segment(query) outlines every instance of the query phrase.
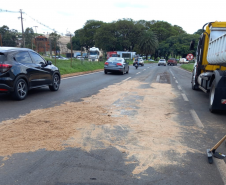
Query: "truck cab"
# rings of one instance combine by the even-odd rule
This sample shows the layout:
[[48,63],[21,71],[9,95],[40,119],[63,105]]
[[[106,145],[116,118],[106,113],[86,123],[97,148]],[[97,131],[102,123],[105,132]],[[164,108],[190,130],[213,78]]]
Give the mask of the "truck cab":
[[[209,108],[210,112],[215,112],[219,110],[226,110],[226,22],[211,22],[204,25],[203,28],[204,32],[201,35],[198,42],[196,53],[196,61],[192,73],[191,85],[193,90],[201,89],[204,93],[209,93]],[[193,41],[192,41],[189,49],[193,49],[194,45]]]

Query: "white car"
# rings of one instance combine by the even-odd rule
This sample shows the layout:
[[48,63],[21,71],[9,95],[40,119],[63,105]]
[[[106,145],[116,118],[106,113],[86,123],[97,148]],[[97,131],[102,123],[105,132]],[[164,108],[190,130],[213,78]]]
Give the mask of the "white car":
[[158,63],[158,66],[162,65],[166,66],[166,60],[164,59],[160,59]]

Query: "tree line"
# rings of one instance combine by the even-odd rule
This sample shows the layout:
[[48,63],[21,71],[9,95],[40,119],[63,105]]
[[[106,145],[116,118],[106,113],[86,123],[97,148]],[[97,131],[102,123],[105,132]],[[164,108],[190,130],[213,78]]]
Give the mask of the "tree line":
[[[170,23],[163,21],[157,21],[153,20],[149,21],[143,20],[135,21],[131,19],[120,19],[120,20],[107,23],[100,21],[93,20],[89,20],[84,24],[83,28],[76,30],[72,39],[72,50],[81,50],[85,47],[87,49],[94,46],[99,48],[103,50],[104,52],[109,51],[134,51],[138,54],[145,55],[145,56],[152,55],[155,60],[158,57],[163,57],[167,59],[171,56],[175,58],[180,56],[185,57],[189,53],[195,54],[195,51],[189,49],[190,41],[193,40],[197,43],[199,38],[200,33],[202,33],[202,30],[199,30],[193,34],[189,34],[184,31],[183,28],[177,25],[171,25]],[[71,45],[69,42],[67,45],[68,49],[71,49]]]
[[[121,19],[110,23],[106,23],[102,21],[88,20],[81,29],[76,30],[72,39],[72,50],[83,50],[83,47],[87,49],[94,46],[102,49],[105,53],[108,51],[134,51],[138,54],[147,56],[151,55],[153,59],[160,57],[167,59],[170,57],[178,58],[179,56],[184,57],[189,53],[193,53],[195,56],[195,50],[189,50],[190,41],[193,40],[197,43],[200,35],[203,31],[202,29],[197,30],[194,34],[189,34],[184,31],[183,28],[177,25],[171,25],[170,23],[163,21],[157,21],[153,20],[149,21],[143,20],[135,21],[131,19]],[[0,28],[0,33],[2,36],[2,40],[3,46],[10,46],[15,47],[18,38],[22,38],[22,34],[14,29],[10,29],[5,25]],[[25,46],[27,48],[35,49],[35,45],[32,46],[32,41],[38,34],[34,33],[33,27],[24,30]],[[50,36],[50,40],[52,44],[53,50],[58,41],[61,36],[51,32]],[[71,43],[67,44],[68,49],[71,49]],[[54,50],[59,50],[58,46]]]

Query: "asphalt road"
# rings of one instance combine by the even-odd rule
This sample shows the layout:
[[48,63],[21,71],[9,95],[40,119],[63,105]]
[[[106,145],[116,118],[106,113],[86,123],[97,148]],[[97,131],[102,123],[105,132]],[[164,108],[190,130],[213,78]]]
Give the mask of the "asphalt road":
[[[78,148],[73,148],[61,151],[49,151],[41,150],[34,152],[14,154],[7,160],[3,161],[3,157],[0,157],[0,165],[4,162],[4,166],[0,168],[0,184],[7,185],[36,185],[63,185],[108,184],[170,184],[174,185],[189,184],[213,184],[222,185],[226,183],[226,177],[224,173],[226,169],[224,160],[215,159],[212,165],[208,164],[205,152],[207,148],[211,148],[214,144],[224,136],[226,132],[225,122],[226,114],[223,112],[216,114],[211,114],[208,109],[208,95],[200,91],[193,91],[190,86],[190,82],[191,74],[177,67],[165,66],[157,66],[157,64],[145,64],[145,66],[136,69],[130,65],[130,73],[125,75],[113,74],[106,75],[102,72],[69,78],[62,80],[61,86],[59,92],[50,92],[47,88],[34,90],[30,92],[26,100],[22,101],[14,101],[7,95],[0,95],[0,122],[4,120],[16,118],[21,115],[28,113],[32,110],[40,109],[61,104],[67,101],[81,101],[82,98],[98,93],[98,91],[112,84],[120,82],[126,79],[129,80],[133,79],[150,84],[154,82],[165,83],[170,83],[173,87],[181,96],[174,100],[178,114],[177,122],[184,127],[183,137],[186,145],[204,152],[189,152],[179,159],[175,153],[171,152],[168,153],[172,160],[179,160],[180,164],[174,167],[165,167],[159,172],[151,168],[146,170],[147,176],[142,176],[142,178],[137,178],[130,175],[136,164],[125,165],[124,158],[126,154],[120,152],[114,148],[110,148],[88,152],[85,152]],[[191,133],[185,132],[190,126],[200,128]],[[222,145],[219,149],[222,153],[226,153],[225,145]]]

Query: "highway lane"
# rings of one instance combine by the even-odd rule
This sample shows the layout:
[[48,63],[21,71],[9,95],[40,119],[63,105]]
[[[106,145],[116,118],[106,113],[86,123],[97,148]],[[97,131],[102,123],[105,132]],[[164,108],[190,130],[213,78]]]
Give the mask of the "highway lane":
[[140,67],[137,69],[131,65],[130,68],[129,74],[124,74],[124,75],[108,73],[106,76],[102,70],[102,72],[92,73],[84,75],[66,78],[67,79],[62,79],[61,83],[60,88],[57,92],[51,92],[48,87],[44,88],[34,89],[30,91],[26,99],[22,101],[15,101],[8,95],[4,94],[0,94],[0,122],[9,119],[16,119],[19,115],[23,115],[28,113],[32,110],[34,110],[56,106],[68,101],[80,101],[81,99],[92,95],[98,93],[99,90],[104,88],[112,84],[120,82],[129,77],[133,77],[137,75],[136,73],[141,72],[149,66],[153,66],[155,64],[145,64],[145,67]]
[[[181,138],[178,138],[178,142],[182,142],[185,146],[195,149],[180,156],[173,150],[167,152],[167,156],[173,161],[177,161],[177,165],[167,166],[158,171],[151,168],[147,169],[140,179],[130,174],[137,164],[126,165],[126,154],[119,152],[115,147],[86,152],[78,148],[73,148],[61,151],[53,151],[39,150],[34,152],[15,154],[4,162],[4,166],[0,170],[0,184],[11,185],[11,184],[24,185],[29,184],[48,185],[55,184],[64,185],[68,184],[72,185],[83,184],[164,184],[185,184],[216,184],[221,185],[225,184],[223,170],[225,170],[223,164],[215,160],[213,165],[208,164],[205,152],[207,148],[211,148],[215,143],[219,139],[225,134],[225,113],[212,114],[208,111],[208,96],[200,91],[193,91],[190,87],[190,73],[184,71],[174,66],[157,66],[157,64],[148,64],[143,67],[141,67],[136,70],[131,66],[129,75],[118,75],[112,74],[104,75],[103,72],[62,80],[61,90],[56,93],[49,92],[48,89],[41,89],[30,93],[24,104],[24,110],[19,110],[18,115],[30,112],[29,106],[33,109],[48,107],[60,104],[66,101],[80,101],[82,97],[87,97],[112,84],[121,82],[125,83],[127,82],[122,80],[134,80],[148,84],[157,83],[166,83],[171,84],[178,96],[173,102],[177,109],[175,113],[177,116],[176,120],[183,129],[181,133]],[[15,102],[10,100],[7,96],[3,95],[2,98],[5,105],[9,104],[21,107]],[[125,135],[126,131],[117,129],[118,136]],[[224,146],[220,147],[221,152],[226,153]],[[36,102],[37,106],[31,107],[32,101]],[[149,88],[146,84],[139,88]],[[44,97],[45,101],[40,102],[42,97]],[[188,133],[187,130],[193,130]],[[194,117],[194,112],[197,117]]]

